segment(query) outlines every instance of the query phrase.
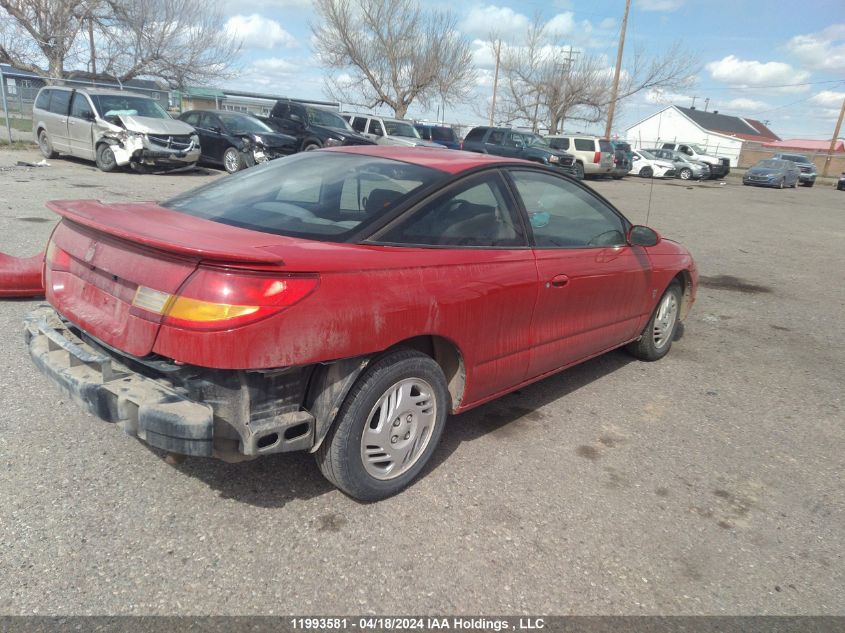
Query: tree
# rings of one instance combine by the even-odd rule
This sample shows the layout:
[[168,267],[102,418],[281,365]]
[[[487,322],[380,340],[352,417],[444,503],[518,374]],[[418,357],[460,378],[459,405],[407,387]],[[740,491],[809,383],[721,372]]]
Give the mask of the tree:
[[367,108],[386,105],[394,110],[395,116],[403,118],[412,103],[418,102],[427,107],[435,98],[451,104],[465,99],[474,87],[475,75],[469,43],[457,33],[455,16],[439,11],[423,12],[414,0],[314,0],[314,5],[321,22],[312,26],[316,50],[324,65],[331,69],[326,88],[331,97],[339,101]]
[[[43,75],[46,60],[46,77],[59,79],[66,76],[66,66],[93,58],[98,69],[122,82],[141,76],[161,79],[174,86],[198,83],[227,76],[240,50],[240,44],[224,31],[224,18],[219,0],[0,0],[0,36],[0,61]],[[96,36],[87,37],[89,27]]]
[[48,77],[60,77],[64,75],[66,61],[72,56],[81,30],[95,2],[87,0],[0,0],[0,7],[6,14],[0,16],[0,61],[40,74],[44,73],[43,67],[38,62],[45,59]]
[[[517,44],[512,43],[502,49],[502,70],[504,93],[497,106],[496,119],[504,123],[527,123],[535,129],[546,126],[551,134],[561,131],[566,120],[571,119],[592,123],[600,121],[606,116],[612,93],[612,71],[604,57],[562,46],[548,30],[547,26],[538,15],[529,27],[523,40]],[[687,53],[676,43],[663,55],[651,59],[641,51],[635,51],[628,64],[624,67],[616,101],[618,109],[620,102],[641,91],[660,88],[669,89],[687,84],[696,69],[693,62],[694,56]]]

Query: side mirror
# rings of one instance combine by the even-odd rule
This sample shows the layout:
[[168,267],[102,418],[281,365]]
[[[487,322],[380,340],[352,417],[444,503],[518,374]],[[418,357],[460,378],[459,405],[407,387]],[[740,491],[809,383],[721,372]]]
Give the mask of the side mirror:
[[222,131],[220,127],[218,126],[212,126],[211,129],[214,133],[220,134]]
[[83,119],[90,122],[94,122],[96,119],[96,117],[93,112],[87,111],[83,113]]
[[632,246],[643,246],[647,247],[654,246],[660,241],[660,235],[654,230],[646,226],[640,225],[633,225],[629,230],[626,237],[627,243]]
[[516,143],[515,141],[514,147],[519,150],[525,149],[524,148],[525,146],[523,142],[517,141]]

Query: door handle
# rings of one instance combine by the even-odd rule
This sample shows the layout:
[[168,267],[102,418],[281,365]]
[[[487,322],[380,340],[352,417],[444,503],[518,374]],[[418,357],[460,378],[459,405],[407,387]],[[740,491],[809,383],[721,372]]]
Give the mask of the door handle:
[[569,277],[563,274],[554,276],[550,282],[550,286],[558,288],[566,286],[569,282]]

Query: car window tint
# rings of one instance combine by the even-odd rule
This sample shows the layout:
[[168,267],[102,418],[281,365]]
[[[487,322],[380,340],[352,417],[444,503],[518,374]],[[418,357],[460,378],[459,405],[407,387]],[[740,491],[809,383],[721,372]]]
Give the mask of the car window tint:
[[199,126],[199,122],[200,118],[199,113],[195,112],[191,112],[184,115],[181,119],[188,124],[195,127]]
[[480,141],[482,140],[486,130],[486,128],[474,128],[469,132],[465,138],[465,142],[468,141]]
[[209,113],[201,113],[200,118],[200,126],[207,130],[213,130],[220,127],[220,123],[215,116]]
[[561,150],[569,150],[569,138],[549,138],[548,140],[551,148]]
[[67,115],[70,102],[71,92],[64,90],[54,90],[49,105],[49,111],[56,114]]
[[529,218],[533,230],[536,247],[594,247],[617,246],[625,244],[624,227],[622,220],[610,207],[577,184],[556,176],[534,171],[514,171],[512,176]]
[[366,129],[367,119],[364,117],[359,117],[357,116],[352,119],[351,124],[353,130],[363,133]]
[[90,119],[93,115],[93,111],[86,97],[78,92],[74,94],[71,107],[71,116],[83,119]]
[[369,130],[370,133],[379,136],[384,136],[384,131],[380,121],[375,119],[370,119]]
[[490,133],[486,143],[495,144],[502,144],[504,137],[504,132],[500,130],[495,130]]
[[576,150],[583,151],[595,151],[595,141],[592,139],[575,138],[574,141],[574,146]]
[[35,103],[35,107],[39,109],[46,110],[48,109],[52,90],[47,89],[41,91]]
[[428,204],[381,237],[380,242],[423,245],[489,247],[523,246],[525,242],[514,213],[500,187],[498,178],[492,175],[485,175],[466,184],[454,192],[447,194]]

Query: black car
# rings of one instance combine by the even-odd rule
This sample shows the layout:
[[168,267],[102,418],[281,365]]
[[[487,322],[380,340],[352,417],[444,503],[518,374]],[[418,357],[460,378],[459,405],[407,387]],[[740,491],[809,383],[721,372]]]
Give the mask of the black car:
[[837,184],[837,190],[841,191],[845,191],[845,172],[843,172],[839,178]]
[[347,145],[373,145],[375,142],[355,132],[343,118],[336,113],[326,109],[286,99],[280,99],[276,103],[266,122],[278,131],[295,137],[297,141],[297,151],[307,151],[324,147]]
[[632,163],[628,157],[627,153],[622,149],[614,149],[614,168],[611,173],[612,179],[620,179],[629,173],[632,167]]
[[462,146],[462,150],[523,159],[544,164],[557,169],[564,173],[579,178],[583,178],[583,169],[576,170],[575,157],[567,152],[553,149],[549,144],[548,140],[535,134],[508,128],[484,127],[476,127],[471,130],[464,139]]
[[297,142],[294,137],[278,133],[256,117],[245,113],[230,111],[208,110],[193,110],[182,113],[179,118],[195,128],[200,140],[202,162],[222,165],[227,172],[233,173],[256,164],[295,153],[297,149]]

